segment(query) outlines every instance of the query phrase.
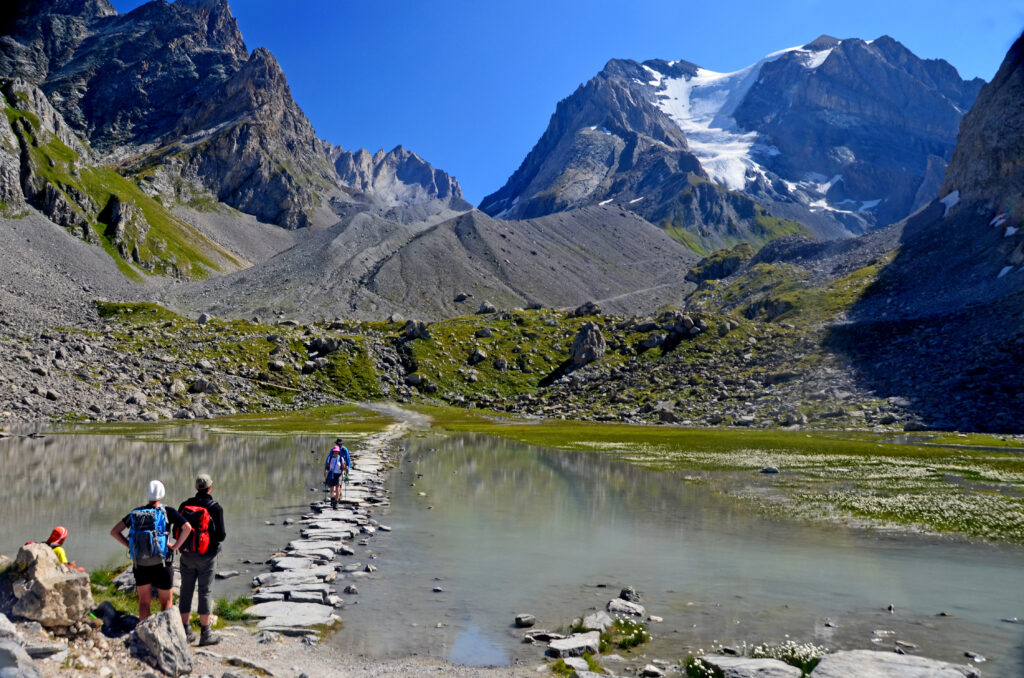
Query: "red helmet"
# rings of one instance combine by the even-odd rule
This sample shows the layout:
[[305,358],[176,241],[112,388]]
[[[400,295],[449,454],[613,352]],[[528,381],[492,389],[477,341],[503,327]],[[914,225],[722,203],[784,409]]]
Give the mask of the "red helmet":
[[52,531],[46,543],[51,546],[61,546],[68,536],[68,530],[62,526],[57,526]]

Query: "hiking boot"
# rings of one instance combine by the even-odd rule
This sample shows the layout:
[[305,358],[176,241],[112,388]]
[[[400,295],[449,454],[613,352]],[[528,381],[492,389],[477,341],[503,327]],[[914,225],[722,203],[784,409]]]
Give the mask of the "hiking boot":
[[337,507],[337,499],[332,498],[331,501],[331,507],[332,509],[336,509]]
[[185,634],[187,642],[190,645],[196,641],[196,636],[190,625],[185,628]]
[[210,626],[201,627],[201,632],[199,642],[200,647],[208,646],[217,644],[221,641],[221,637],[219,635],[212,632]]

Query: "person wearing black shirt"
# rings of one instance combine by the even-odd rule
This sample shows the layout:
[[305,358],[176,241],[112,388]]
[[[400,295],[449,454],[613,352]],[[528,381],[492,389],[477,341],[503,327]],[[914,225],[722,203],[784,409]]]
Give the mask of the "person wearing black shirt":
[[208,542],[204,553],[200,553],[198,547],[184,550],[180,561],[181,583],[179,599],[179,607],[188,642],[196,640],[189,623],[191,612],[193,594],[197,583],[199,594],[198,607],[201,629],[199,641],[200,646],[212,645],[220,642],[220,637],[210,630],[210,615],[213,603],[212,586],[215,569],[215,561],[221,544],[227,537],[222,506],[211,497],[212,479],[209,474],[202,473],[197,476],[195,486],[197,491],[195,496],[182,502],[178,511],[184,513],[191,512],[187,507],[201,507],[209,513]]
[[135,579],[138,597],[139,620],[146,620],[150,615],[150,608],[153,587],[157,588],[158,598],[162,611],[170,608],[172,604],[173,571],[172,564],[173,552],[179,550],[192,531],[191,526],[174,508],[162,505],[161,501],[165,495],[165,486],[158,480],[152,480],[147,487],[147,504],[132,511],[111,529],[110,533],[113,538],[127,548],[131,549],[128,539],[124,536],[123,531],[132,524],[131,515],[137,509],[161,509],[165,515],[168,526],[180,528],[180,534],[173,543],[168,539],[164,563],[149,565],[142,565],[133,562],[133,574]]

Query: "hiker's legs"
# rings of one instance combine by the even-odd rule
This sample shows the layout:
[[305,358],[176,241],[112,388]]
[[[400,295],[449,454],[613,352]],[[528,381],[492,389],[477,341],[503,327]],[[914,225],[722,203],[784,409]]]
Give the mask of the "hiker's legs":
[[161,611],[166,611],[172,607],[172,589],[157,589],[158,597],[161,607]]
[[192,601],[199,573],[193,562],[193,559],[187,555],[182,555],[179,562],[179,566],[181,577],[178,606],[181,616],[183,626],[188,630],[190,618]]
[[139,617],[140,621],[147,619],[150,615],[150,607],[152,596],[152,585],[145,585],[137,586]]
[[198,576],[198,590],[199,594],[198,607],[201,626],[206,627],[210,626],[210,615],[212,611],[213,604],[212,583],[214,578],[215,566],[215,558],[202,558],[196,568]]

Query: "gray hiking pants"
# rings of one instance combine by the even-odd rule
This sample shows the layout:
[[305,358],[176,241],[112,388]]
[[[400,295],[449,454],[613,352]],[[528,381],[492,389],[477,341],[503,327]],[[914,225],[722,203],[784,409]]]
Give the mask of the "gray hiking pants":
[[181,584],[179,599],[179,612],[191,612],[192,601],[197,581],[199,594],[198,607],[198,613],[202,615],[211,613],[213,605],[212,584],[214,576],[216,557],[198,555],[189,553],[183,553],[180,559]]

